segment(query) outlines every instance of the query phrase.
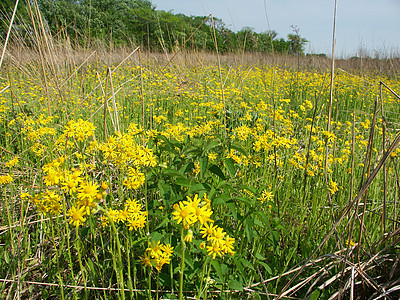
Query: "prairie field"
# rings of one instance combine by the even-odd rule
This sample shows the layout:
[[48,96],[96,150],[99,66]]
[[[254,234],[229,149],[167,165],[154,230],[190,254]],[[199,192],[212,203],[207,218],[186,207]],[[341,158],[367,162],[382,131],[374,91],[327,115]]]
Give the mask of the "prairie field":
[[17,52],[16,47],[7,54],[0,76],[0,297],[7,299],[286,299],[371,299],[399,297],[399,176],[400,84],[397,61],[340,61],[331,81],[330,60],[321,58],[271,57],[235,54],[221,56],[192,52],[180,52],[168,54],[140,53],[138,48],[116,52],[55,50],[44,53]]

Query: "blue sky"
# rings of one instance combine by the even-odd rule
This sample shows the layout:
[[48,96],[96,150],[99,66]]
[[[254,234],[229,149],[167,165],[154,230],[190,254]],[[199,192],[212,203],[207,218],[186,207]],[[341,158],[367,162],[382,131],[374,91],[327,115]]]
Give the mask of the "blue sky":
[[[197,0],[152,0],[151,2],[159,9],[190,15],[205,16],[211,14],[223,20],[226,25],[233,31],[237,31],[246,26],[254,28],[256,32],[268,31],[266,12],[268,16],[270,27],[278,33],[278,37],[286,38],[288,33],[292,33],[291,25],[297,26],[300,30],[300,35],[310,40],[306,47],[306,52],[331,54],[334,0]],[[360,47],[367,51],[370,55],[374,56],[376,52],[388,54],[392,53],[400,54],[400,0],[338,0],[336,31],[336,57],[348,57],[358,54]]]

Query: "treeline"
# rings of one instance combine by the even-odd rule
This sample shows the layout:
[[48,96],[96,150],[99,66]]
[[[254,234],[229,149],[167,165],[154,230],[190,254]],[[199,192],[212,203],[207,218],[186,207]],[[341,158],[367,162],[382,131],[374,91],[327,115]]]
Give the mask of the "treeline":
[[[146,0],[21,0],[17,16],[14,25],[17,30],[29,32],[30,15],[29,10],[34,11],[33,7],[36,3],[53,36],[63,38],[67,36],[76,44],[83,46],[88,46],[99,41],[112,47],[125,45],[137,46],[154,51],[172,51],[178,47],[184,47],[188,49],[215,51],[215,38],[220,53],[240,51],[271,52],[303,55],[307,40],[300,36],[297,30],[287,36],[287,39],[279,38],[275,31],[258,33],[251,28],[247,27],[237,32],[230,30],[221,19],[202,16],[187,16],[183,14],[175,14],[170,11],[157,10],[151,2]],[[14,6],[14,0],[2,0],[4,4],[0,4],[0,12],[2,20],[0,30],[1,38],[5,37]]]

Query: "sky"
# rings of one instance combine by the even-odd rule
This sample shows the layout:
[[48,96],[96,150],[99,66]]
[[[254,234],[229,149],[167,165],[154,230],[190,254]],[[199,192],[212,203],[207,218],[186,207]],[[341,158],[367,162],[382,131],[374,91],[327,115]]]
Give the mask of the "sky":
[[[251,27],[257,32],[264,32],[269,30],[267,16],[270,28],[278,33],[278,38],[287,38],[288,33],[293,33],[292,25],[299,28],[299,34],[310,42],[306,45],[305,53],[324,53],[330,56],[332,51],[333,14],[334,15],[335,0],[151,0],[156,9],[196,16],[207,16],[211,14],[224,22],[228,28],[236,32],[245,27]],[[358,55],[362,52],[374,57],[378,54],[382,57],[384,55],[400,55],[400,0],[337,0],[337,7],[335,56],[345,58]]]

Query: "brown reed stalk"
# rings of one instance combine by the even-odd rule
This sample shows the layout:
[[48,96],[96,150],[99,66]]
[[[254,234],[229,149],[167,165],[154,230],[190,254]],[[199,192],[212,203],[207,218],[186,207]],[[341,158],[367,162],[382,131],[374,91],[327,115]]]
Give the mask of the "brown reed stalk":
[[106,129],[107,128],[106,121],[106,111],[108,106],[107,95],[108,77],[109,79],[108,75],[109,69],[107,69],[106,81],[105,88],[104,96],[103,113],[103,120],[104,140],[108,139],[107,138],[107,134]]
[[[376,118],[377,114],[378,100],[376,99],[374,103],[374,109],[373,118],[371,124],[366,156],[365,158],[363,172],[361,179],[363,181],[364,176],[367,171],[366,175],[369,176],[371,169],[373,146],[375,134],[375,130]],[[364,224],[366,208],[367,204],[367,189],[363,196],[363,210],[361,220],[359,218],[360,228],[360,233],[358,241],[358,244],[361,245],[363,234],[368,234],[365,230]],[[361,249],[359,246],[357,253],[358,258],[359,257]],[[367,239],[367,245],[370,249],[370,245]],[[356,211],[357,211],[358,207],[355,207]],[[363,183],[361,181],[361,186]]]
[[16,13],[18,7],[19,1],[20,0],[16,0],[15,6],[13,12],[10,22],[9,27],[7,33],[7,35],[4,44],[2,54],[0,60],[0,71],[2,66],[2,65],[6,50],[10,35],[11,31],[11,30]]
[[113,105],[114,115],[114,121],[113,123],[115,131],[118,130],[116,131],[120,132],[119,120],[118,116],[118,112],[116,103],[114,90],[112,78],[112,75],[110,67],[108,67],[108,73],[110,82],[111,92],[112,101]]
[[[335,0],[334,15],[333,23],[332,44],[331,70],[330,92],[328,115],[327,132],[330,133],[331,127],[332,103],[333,105],[333,87],[334,83],[335,67],[335,56],[334,58],[335,50],[335,46],[336,42],[335,38],[336,28],[337,6],[337,0]],[[328,141],[326,141],[325,149],[326,147],[325,155],[324,170],[324,174],[326,182],[327,185],[328,183],[327,175],[328,163]]]
[[44,48],[41,41],[40,36],[37,29],[35,17],[32,11],[30,1],[27,1],[29,13],[33,26],[33,30],[37,44],[37,50],[38,50],[41,63],[40,64],[43,78],[47,97],[47,103],[48,115],[51,116],[50,95],[45,68]]
[[[386,217],[387,187],[387,174],[386,163],[383,167],[383,200],[382,217],[381,234],[383,235],[386,230]],[[380,83],[379,86],[380,101],[381,107],[382,129],[382,152],[384,153],[386,149],[385,145],[386,141],[386,121],[384,113],[383,101],[382,88],[382,83]]]
[[215,29],[213,16],[211,14],[211,18],[213,30],[213,35],[215,46],[217,58],[219,74],[220,79],[221,95],[223,103],[224,109],[224,135],[225,139],[227,136],[227,132],[226,128],[227,124],[226,107],[226,105],[224,93],[223,79],[222,78],[221,63],[219,53],[218,46],[217,42]]
[[145,143],[145,108],[144,97],[143,78],[143,71],[141,55],[141,51],[139,48],[138,53],[139,57],[140,75],[140,96],[142,107],[142,121],[143,139],[143,146]]

